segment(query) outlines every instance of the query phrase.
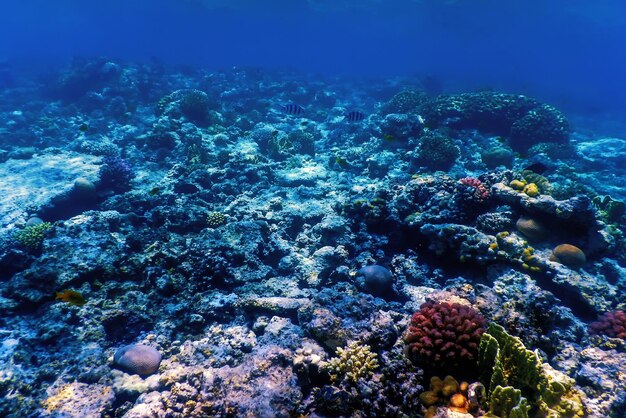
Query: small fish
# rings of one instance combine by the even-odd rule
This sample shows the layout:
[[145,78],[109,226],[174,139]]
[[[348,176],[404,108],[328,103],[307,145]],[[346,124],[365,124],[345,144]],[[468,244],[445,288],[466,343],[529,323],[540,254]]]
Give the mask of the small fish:
[[549,167],[542,163],[538,162],[525,167],[524,166],[524,170],[528,170],[538,174],[542,174],[546,172],[549,168]]
[[346,120],[350,121],[351,122],[355,122],[362,121],[366,116],[363,112],[357,111],[351,111],[344,115]]
[[384,134],[383,136],[383,140],[388,141],[396,141],[397,139],[393,135],[389,134]]
[[149,195],[152,196],[154,196],[160,193],[161,191],[162,190],[158,187],[154,187],[149,191]]
[[55,300],[60,300],[67,303],[70,303],[71,305],[82,306],[86,303],[86,300],[82,294],[76,291],[67,289],[56,293]]
[[78,128],[79,131],[84,132],[88,131],[89,129],[89,125],[86,123],[82,123]]
[[298,115],[303,114],[305,110],[304,109],[303,107],[297,104],[291,103],[284,105],[280,105],[282,110],[286,113],[292,115]]

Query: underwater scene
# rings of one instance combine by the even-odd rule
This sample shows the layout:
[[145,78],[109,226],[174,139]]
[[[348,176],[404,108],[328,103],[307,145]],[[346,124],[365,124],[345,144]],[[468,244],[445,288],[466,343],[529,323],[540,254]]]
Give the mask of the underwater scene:
[[6,0],[0,14],[0,418],[355,417],[414,418],[626,418],[626,3],[616,0],[54,0]]

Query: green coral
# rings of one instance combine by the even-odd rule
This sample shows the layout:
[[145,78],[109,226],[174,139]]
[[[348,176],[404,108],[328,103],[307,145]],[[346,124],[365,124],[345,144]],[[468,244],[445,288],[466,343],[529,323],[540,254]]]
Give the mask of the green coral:
[[[526,349],[519,338],[511,336],[501,326],[491,323],[488,330],[482,337],[479,349],[479,367],[483,372],[480,380],[487,384],[490,403],[490,416],[498,416],[502,418],[523,418],[525,409],[529,409],[533,416],[555,418],[560,417],[564,418],[585,417],[586,412],[581,393],[574,386],[574,380],[543,363],[537,353]],[[521,396],[522,391],[526,397]]]
[[226,217],[223,213],[219,212],[210,212],[207,216],[207,225],[211,228],[216,228],[226,223]]
[[594,205],[597,209],[598,213],[602,218],[608,222],[612,223],[619,222],[623,217],[626,212],[626,203],[621,201],[612,199],[609,195],[605,196],[598,196],[594,197],[592,201]]
[[538,187],[541,194],[552,194],[552,187],[549,181],[543,176],[530,170],[524,170],[520,173],[522,177],[528,184],[533,183]]
[[521,391],[512,387],[507,387],[497,386],[491,394],[489,401],[490,416],[496,416],[502,418],[528,418],[528,409],[527,400],[521,396]]
[[345,348],[338,347],[336,351],[337,356],[325,363],[324,366],[328,371],[332,382],[336,384],[346,380],[355,384],[360,379],[371,377],[378,367],[377,354],[371,351],[370,345],[363,345],[358,342],[352,342]]
[[27,226],[14,234],[15,241],[21,246],[31,251],[36,251],[41,248],[46,233],[52,229],[52,224],[48,222],[43,222],[41,223]]

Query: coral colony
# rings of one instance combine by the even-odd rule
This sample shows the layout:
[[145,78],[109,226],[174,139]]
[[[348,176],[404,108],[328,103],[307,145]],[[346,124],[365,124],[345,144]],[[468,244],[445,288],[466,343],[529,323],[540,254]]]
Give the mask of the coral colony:
[[12,139],[0,148],[0,318],[0,415],[11,417],[494,417],[623,417],[626,363],[624,299],[626,254],[624,191],[598,179],[625,174],[626,165],[610,157],[596,140],[574,130],[561,110],[527,96],[494,92],[439,94],[397,79],[393,84],[322,80],[284,71],[249,69],[171,71],[155,63],[140,65],[103,59],[78,59],[44,85],[32,79],[17,93],[9,87],[1,92],[3,132]]

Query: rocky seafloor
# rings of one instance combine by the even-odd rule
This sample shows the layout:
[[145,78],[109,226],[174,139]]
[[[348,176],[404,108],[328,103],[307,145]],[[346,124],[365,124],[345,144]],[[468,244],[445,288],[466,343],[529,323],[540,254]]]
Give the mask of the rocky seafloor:
[[626,240],[624,236],[626,187],[626,141],[578,131],[560,110],[529,97],[490,91],[438,95],[427,80],[354,81],[248,68],[211,72],[193,68],[169,69],[157,63],[137,64],[97,59],[76,59],[61,71],[37,78],[5,74],[0,106],[0,416],[15,417],[498,417],[626,417]]

